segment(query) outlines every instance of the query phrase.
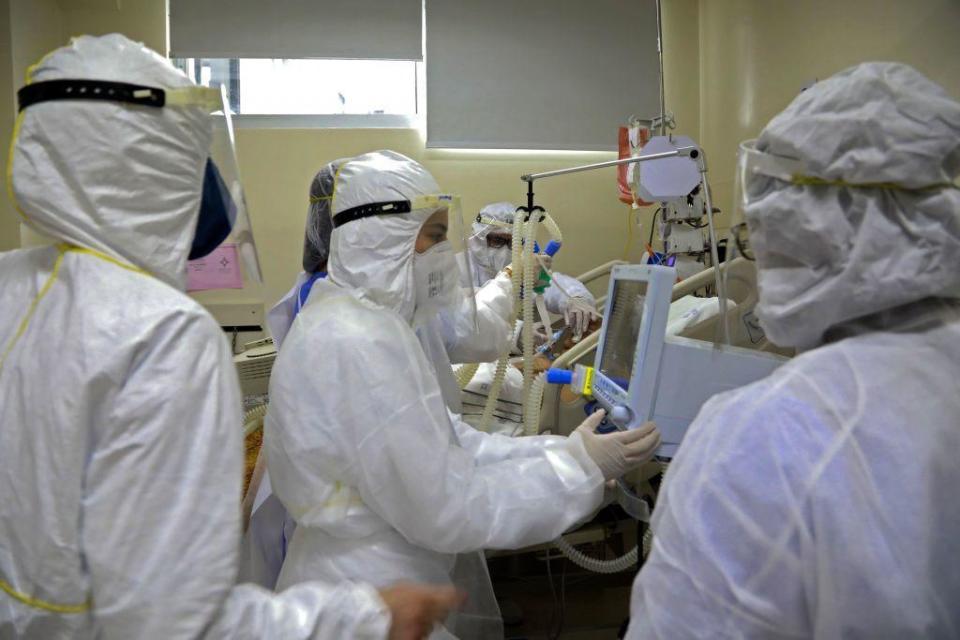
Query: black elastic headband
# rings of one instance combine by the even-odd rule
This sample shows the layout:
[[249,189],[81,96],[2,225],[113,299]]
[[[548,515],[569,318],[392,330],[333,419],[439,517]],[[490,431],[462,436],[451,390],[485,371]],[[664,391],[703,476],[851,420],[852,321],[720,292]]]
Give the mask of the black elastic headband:
[[361,205],[340,212],[333,216],[333,221],[334,229],[353,221],[368,217],[389,214],[404,214],[412,212],[411,202],[407,200],[400,200],[398,201],[381,202]]
[[64,80],[54,80],[32,83],[24,86],[17,92],[19,112],[32,105],[43,102],[65,100],[98,100],[120,102],[153,107],[163,107],[165,103],[165,93],[163,89],[120,82],[78,79],[68,79]]

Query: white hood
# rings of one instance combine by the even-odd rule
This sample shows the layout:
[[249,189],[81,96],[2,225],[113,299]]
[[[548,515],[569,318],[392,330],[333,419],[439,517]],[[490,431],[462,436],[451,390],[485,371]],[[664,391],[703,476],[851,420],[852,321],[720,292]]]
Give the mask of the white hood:
[[[27,225],[60,241],[99,251],[143,269],[177,288],[183,289],[187,257],[194,236],[211,133],[209,115],[199,108],[157,108],[102,101],[54,101],[32,105],[19,114],[11,158],[11,191]],[[28,71],[28,83],[59,79],[98,79],[165,88],[192,86],[192,82],[163,58],[142,45],[117,34],[97,38],[84,35],[50,54]]]
[[756,311],[769,338],[779,346],[816,347],[829,327],[929,297],[960,295],[960,190],[950,187],[917,192],[907,190],[951,182],[960,172],[960,105],[938,86],[908,66],[889,63],[866,63],[842,72],[809,88],[768,124],[756,142],[759,151],[802,161],[811,177],[847,183],[891,183],[905,188],[888,189],[825,185],[804,186],[758,177],[770,183],[753,185],[764,195],[745,210],[758,267],[759,302]]
[[[415,210],[407,214],[373,216],[352,221],[333,230],[328,265],[329,279],[336,284],[358,292],[363,297],[399,313],[409,321],[413,318],[415,303],[413,264],[416,239],[423,224],[434,211],[430,210]],[[378,151],[361,155],[346,161],[336,174],[331,211],[333,215],[360,205],[399,200],[410,200],[419,196],[439,193],[439,187],[428,171],[416,162],[394,151]]]

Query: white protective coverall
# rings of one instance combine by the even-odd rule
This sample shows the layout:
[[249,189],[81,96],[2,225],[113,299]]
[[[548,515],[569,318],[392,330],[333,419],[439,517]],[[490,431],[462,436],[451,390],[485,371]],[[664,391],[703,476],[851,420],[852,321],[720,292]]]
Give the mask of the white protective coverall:
[[[326,279],[317,282],[285,338],[272,375],[265,436],[271,485],[298,524],[281,572],[278,589],[312,579],[360,579],[380,586],[403,578],[442,584],[453,581],[469,590],[471,609],[447,624],[459,637],[493,637],[503,631],[480,549],[517,547],[548,541],[591,514],[602,500],[603,478],[578,434],[568,439],[549,437],[513,439],[479,433],[448,410],[437,374],[449,365],[441,337],[420,341],[411,326],[415,308],[413,267],[416,236],[431,210],[415,210],[408,214],[365,217],[334,229]],[[439,191],[434,179],[420,165],[395,152],[377,152],[355,157],[340,168],[332,209],[333,214],[364,204],[410,199]],[[434,335],[433,322],[419,328],[421,337]]]
[[[505,275],[493,279],[475,295],[477,325],[465,321],[471,318],[446,313],[416,330],[418,339],[437,371],[437,378],[448,406],[455,412],[460,413],[460,390],[452,371],[451,359],[458,363],[488,360],[498,357],[500,347],[510,336],[512,311],[511,280]],[[304,270],[298,275],[293,287],[267,314],[269,328],[278,350],[309,294],[301,289],[313,273],[319,271],[328,261],[333,226],[330,209],[337,170],[347,159],[339,159],[324,166],[315,176],[311,184],[302,262]],[[276,584],[286,551],[296,524],[273,493],[268,474],[259,489],[249,527],[244,536],[240,577],[272,589]]]
[[801,160],[810,176],[833,183],[808,185],[759,176],[745,186],[756,197],[745,209],[758,269],[760,295],[757,313],[768,337],[778,344],[808,349],[764,380],[709,400],[691,426],[667,475],[653,518],[654,547],[634,586],[629,638],[960,638],[960,503],[955,496],[960,483],[960,306],[960,191],[947,185],[960,173],[960,106],[939,87],[904,64],[868,63],[842,72],[802,93],[762,131],[756,146],[762,153]]
[[[211,128],[208,115],[193,107],[156,108],[101,101],[56,101],[29,106],[19,115],[11,158],[11,190],[27,223],[63,244],[0,253],[0,609],[0,638],[384,638],[389,626],[389,614],[373,588],[344,583],[336,587],[305,583],[278,596],[254,586],[234,586],[238,555],[242,461],[240,396],[231,354],[219,327],[206,311],[183,293],[187,257],[196,224]],[[158,55],[116,34],[99,38],[82,37],[46,57],[28,74],[28,82],[57,79],[96,78],[165,88],[190,86],[190,81]]]
[[[500,228],[481,219],[492,220],[512,225],[516,208],[511,202],[498,202],[484,206],[479,213],[481,220],[472,224],[473,233],[467,243],[470,256],[469,271],[462,260],[461,269],[475,287],[482,287],[487,283],[502,276],[497,275],[511,262],[511,250],[509,245],[498,248],[488,247],[487,236],[494,231],[509,233],[509,228]],[[457,393],[447,392],[449,406],[460,413],[468,424],[479,427],[490,389],[494,380],[499,352],[504,343],[500,341],[484,350],[486,357],[469,360],[451,358],[454,363],[469,362],[481,362],[480,366],[465,389]],[[551,284],[544,292],[544,302],[548,312],[564,316],[572,326],[578,325],[584,330],[591,319],[597,316],[594,297],[582,282],[572,277],[553,270]],[[523,377],[519,370],[512,366],[507,368],[497,404],[488,427],[489,432],[509,436],[522,433]],[[516,321],[511,341],[517,340],[523,322]],[[456,383],[455,377],[451,376],[444,389]],[[447,337],[448,332],[441,332],[440,336]]]
[[[471,277],[474,286],[479,288],[492,279],[511,262],[511,250],[509,245],[499,248],[490,248],[487,243],[487,235],[496,230],[510,234],[509,228],[499,228],[494,225],[480,221],[475,221],[472,226],[474,232],[468,240],[468,247],[470,255]],[[586,315],[584,319],[587,323],[596,313],[594,297],[584,284],[571,276],[553,270],[551,274],[552,283],[544,292],[544,301],[549,312],[567,317],[577,314]],[[499,202],[486,205],[480,210],[480,217],[512,225],[516,208],[511,202]]]

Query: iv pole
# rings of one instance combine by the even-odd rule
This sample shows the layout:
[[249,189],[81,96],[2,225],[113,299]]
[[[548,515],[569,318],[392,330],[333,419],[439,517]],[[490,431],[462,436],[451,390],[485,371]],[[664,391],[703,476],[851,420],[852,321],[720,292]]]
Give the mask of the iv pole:
[[673,150],[635,157],[614,160],[537,173],[521,175],[521,180],[527,183],[527,210],[533,212],[535,204],[534,182],[539,179],[543,179],[604,168],[660,160],[673,157],[688,157],[697,162],[704,194],[710,242],[711,258],[714,266],[716,286],[722,320],[723,340],[725,344],[730,344],[725,284],[721,271],[717,248],[717,239],[713,216],[712,199],[706,178],[707,171],[706,156],[702,149],[692,145],[677,148]]
[[[707,171],[706,158],[703,150],[695,146],[686,146],[670,151],[585,165],[563,169],[522,175],[521,180],[527,182],[527,205],[525,209],[529,214],[535,211],[534,181],[558,176],[616,166],[620,166],[673,157],[688,157],[697,162],[704,194],[709,233],[711,258],[714,267],[716,286],[722,320],[723,342],[730,345],[730,337],[727,313],[727,303],[724,278],[721,273],[717,247],[717,240],[713,216],[713,208],[712,199],[706,176]],[[663,66],[663,41],[661,0],[656,0],[657,24],[657,42],[660,76],[659,80],[660,98],[660,136],[666,136],[665,90]]]

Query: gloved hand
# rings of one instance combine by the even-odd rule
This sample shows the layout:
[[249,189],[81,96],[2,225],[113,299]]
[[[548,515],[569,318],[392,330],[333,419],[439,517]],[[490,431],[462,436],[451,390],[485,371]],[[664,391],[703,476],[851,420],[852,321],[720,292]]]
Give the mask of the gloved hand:
[[389,640],[419,640],[430,635],[436,624],[442,622],[452,610],[462,605],[466,596],[452,587],[435,587],[421,586],[408,583],[400,583],[379,591],[379,595],[391,613],[391,625],[389,633]]
[[[532,268],[538,269],[536,277],[534,281],[534,290],[544,289],[552,283],[548,272],[552,266],[552,257],[545,254],[534,255]],[[513,272],[513,263],[506,265],[502,271],[512,278]]]
[[654,423],[648,422],[636,429],[628,431],[617,431],[605,435],[594,432],[605,416],[605,411],[599,410],[587,418],[573,433],[580,435],[587,453],[600,469],[605,480],[612,480],[620,477],[629,471],[642,465],[652,459],[656,450],[660,445],[660,434]]
[[566,325],[572,327],[574,340],[579,341],[593,320],[600,317],[599,313],[593,304],[588,300],[579,296],[575,296],[566,299],[563,309],[564,318]]
[[544,253],[540,253],[535,256],[535,260],[539,263],[542,268],[548,271],[552,271],[552,265],[553,257],[548,255]]
[[[534,322],[533,327],[534,348],[538,348],[547,342],[552,338],[552,333],[548,333],[543,324],[539,322]],[[523,333],[522,331],[523,323],[518,321],[515,331],[514,348],[516,353],[523,353]]]
[[[537,270],[537,274],[534,285],[534,292],[542,295],[546,288],[551,285],[551,277],[550,272],[552,268],[552,257],[545,254],[537,254],[534,259],[540,268]],[[534,269],[538,268],[535,264]]]

